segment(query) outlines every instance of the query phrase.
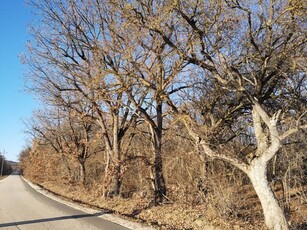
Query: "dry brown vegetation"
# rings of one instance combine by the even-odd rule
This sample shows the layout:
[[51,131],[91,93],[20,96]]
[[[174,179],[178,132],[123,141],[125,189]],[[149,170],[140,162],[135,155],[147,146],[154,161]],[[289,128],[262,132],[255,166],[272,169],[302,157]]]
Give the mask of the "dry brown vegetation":
[[21,154],[21,166],[25,176],[38,183],[62,193],[69,194],[118,211],[128,216],[134,216],[162,225],[166,228],[203,229],[207,222],[220,225],[224,228],[267,228],[277,230],[304,227],[302,216],[306,205],[306,131],[307,127],[306,34],[305,5],[303,1],[281,0],[255,0],[251,1],[231,0],[220,1],[178,0],[174,1],[128,0],[97,0],[79,1],[57,0],[31,0],[31,4],[40,19],[40,24],[33,23],[31,30],[33,38],[28,45],[28,51],[23,60],[29,67],[29,87],[46,105],[27,123],[33,144]]
[[[80,173],[77,162],[68,159],[72,174],[70,174],[60,155],[55,153],[46,146],[34,144],[32,148],[22,153],[20,158],[24,176],[34,182],[55,193],[72,200],[92,205],[138,221],[144,222],[158,226],[162,229],[204,229],[212,225],[224,229],[265,229],[263,221],[261,205],[247,177],[232,166],[221,161],[212,161],[207,159],[205,169],[202,157],[195,152],[195,147],[189,138],[184,137],[184,131],[176,131],[182,135],[174,138],[170,135],[166,135],[165,146],[163,154],[165,165],[164,171],[168,190],[167,202],[158,206],[151,206],[152,189],[150,185],[148,165],[146,165],[146,139],[141,143],[135,142],[127,156],[131,161],[127,166],[123,175],[120,197],[106,199],[102,196],[103,192],[104,154],[91,155],[86,164],[87,183],[84,185],[79,181]],[[293,229],[302,229],[306,226],[305,217],[307,213],[307,206],[306,165],[304,158],[306,143],[301,143],[300,148],[295,144],[288,147],[282,151],[280,157],[276,160],[287,159],[279,162],[273,173],[273,164],[269,166],[269,180],[281,205],[286,211]],[[132,160],[133,155],[143,156]],[[274,186],[273,179],[279,178]],[[169,130],[170,134],[176,132]]]

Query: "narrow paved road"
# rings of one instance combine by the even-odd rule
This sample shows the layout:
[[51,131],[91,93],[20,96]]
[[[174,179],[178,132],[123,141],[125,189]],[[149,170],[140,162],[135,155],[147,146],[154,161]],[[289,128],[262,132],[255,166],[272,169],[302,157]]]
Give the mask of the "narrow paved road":
[[0,181],[0,230],[6,229],[10,230],[14,229],[23,230],[72,230],[127,230],[129,229],[98,217],[101,213],[93,214],[88,214],[52,200],[44,196],[37,192],[25,182],[22,179],[18,174],[12,174],[12,175]]

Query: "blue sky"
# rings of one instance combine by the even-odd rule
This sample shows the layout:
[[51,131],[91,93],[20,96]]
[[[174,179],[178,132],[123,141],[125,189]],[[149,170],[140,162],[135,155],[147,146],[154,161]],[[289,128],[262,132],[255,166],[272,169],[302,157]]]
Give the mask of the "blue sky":
[[30,21],[31,14],[29,8],[27,8],[23,0],[0,0],[0,73],[0,152],[6,151],[6,159],[16,161],[20,152],[27,143],[26,138],[27,140],[26,134],[24,134],[25,127],[23,124],[23,120],[31,117],[32,111],[35,107],[37,107],[33,97],[25,92],[25,86],[24,73],[26,69],[26,66],[22,65],[18,56],[20,54],[26,51],[25,45],[29,36],[27,32],[27,25]]

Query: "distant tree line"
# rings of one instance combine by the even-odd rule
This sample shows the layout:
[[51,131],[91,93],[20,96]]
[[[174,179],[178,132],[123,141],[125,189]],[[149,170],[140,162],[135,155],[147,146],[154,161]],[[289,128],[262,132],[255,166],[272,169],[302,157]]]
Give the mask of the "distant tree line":
[[12,172],[12,168],[11,166],[7,161],[4,156],[5,155],[0,154],[0,175],[8,175]]

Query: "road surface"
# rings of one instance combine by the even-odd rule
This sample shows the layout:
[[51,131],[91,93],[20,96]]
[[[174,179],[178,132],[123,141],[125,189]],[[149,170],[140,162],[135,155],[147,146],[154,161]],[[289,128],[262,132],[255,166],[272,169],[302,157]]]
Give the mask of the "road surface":
[[127,230],[129,229],[98,217],[104,213],[88,214],[65,205],[48,198],[37,192],[24,181],[22,179],[16,172],[10,176],[0,181],[0,230],[56,230],[117,230]]

